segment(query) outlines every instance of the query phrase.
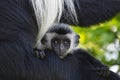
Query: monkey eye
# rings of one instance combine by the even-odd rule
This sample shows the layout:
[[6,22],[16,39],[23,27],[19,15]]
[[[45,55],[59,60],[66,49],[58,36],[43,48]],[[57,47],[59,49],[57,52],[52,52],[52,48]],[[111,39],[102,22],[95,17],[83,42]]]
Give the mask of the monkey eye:
[[66,41],[65,39],[64,44],[69,44],[70,43],[67,39]]
[[64,44],[68,44],[69,42],[68,41],[64,41]]
[[58,41],[56,40],[52,42],[55,44],[58,44]]

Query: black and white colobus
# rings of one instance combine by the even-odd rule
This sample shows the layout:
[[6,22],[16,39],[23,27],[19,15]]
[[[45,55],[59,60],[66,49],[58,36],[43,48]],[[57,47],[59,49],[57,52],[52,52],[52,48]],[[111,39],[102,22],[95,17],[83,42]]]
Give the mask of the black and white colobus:
[[32,55],[33,51],[33,47],[36,45],[37,46],[38,41],[41,40],[46,32],[55,22],[60,22],[58,21],[65,23],[75,25],[73,22],[77,16],[79,26],[82,25],[84,26],[98,23],[109,19],[114,16],[114,15],[120,11],[120,1],[118,0],[0,0],[0,80],[10,80],[8,79],[15,80],[107,80],[105,79],[112,80],[120,80],[119,76],[111,71],[110,74],[108,77],[101,77],[97,74],[96,73],[96,69],[95,72],[90,69],[95,67],[95,65],[99,67],[105,67],[101,63],[94,58],[88,55],[88,52],[86,52],[82,50],[77,50],[74,55],[69,55],[63,60],[59,59],[57,55],[53,52],[49,50],[45,50],[47,58],[43,60],[38,59],[36,58]]
[[[70,25],[62,23],[57,23],[55,24],[50,28],[42,39],[39,43],[41,43],[37,46],[38,47],[34,49],[35,53],[35,56],[42,59],[45,57],[45,53],[44,50],[47,49],[54,51],[58,56],[62,59],[69,54],[74,54],[75,52],[74,53],[75,49],[77,52],[77,49],[79,49],[78,47],[80,36],[73,31],[70,27]],[[95,64],[93,64],[94,68],[94,70],[98,71],[99,70],[98,74],[104,76],[108,76],[110,72],[109,73],[109,68],[105,66],[101,67],[100,67]],[[94,58],[90,59],[89,57],[88,59],[89,61],[93,60],[94,62]],[[85,55],[87,56],[86,53]],[[90,63],[92,63],[91,61]]]
[[50,28],[42,39],[39,43],[39,45],[37,47],[38,50],[35,50],[36,53],[38,57],[39,57],[43,58],[45,55],[44,51],[42,50],[46,49],[49,49],[55,51],[55,52],[61,59],[63,58],[68,54],[73,54],[74,50],[78,49],[79,40],[80,36],[73,31],[70,27],[70,25],[62,23],[57,23],[53,25],[54,26]]

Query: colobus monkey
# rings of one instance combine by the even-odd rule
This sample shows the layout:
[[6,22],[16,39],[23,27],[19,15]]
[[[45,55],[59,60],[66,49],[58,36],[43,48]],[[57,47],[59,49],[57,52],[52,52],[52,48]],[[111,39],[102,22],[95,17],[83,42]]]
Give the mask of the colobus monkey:
[[[45,56],[44,49],[49,49],[55,51],[55,53],[61,58],[59,59],[63,59],[66,55],[71,54],[73,54],[75,50],[79,49],[78,48],[79,40],[80,36],[73,31],[68,24],[59,23],[55,23],[57,24],[54,24],[52,28],[50,28],[40,42],[40,43],[35,50],[35,54],[38,58],[42,58],[42,60]],[[94,64],[95,60],[94,58],[88,57],[88,61],[90,61],[90,63],[94,66],[93,70],[97,72],[100,75],[104,76],[108,76],[110,72],[109,73],[109,68],[105,66],[103,67],[99,67],[98,65]],[[85,54],[86,56],[88,55],[86,54]]]
[[49,49],[55,51],[58,56],[62,59],[63,58],[68,54],[72,54],[74,50],[76,50],[79,43],[79,40],[80,36],[78,34],[74,33],[72,29],[71,29],[69,25],[61,23],[57,23],[55,24],[54,24],[52,28],[50,28],[40,42],[40,43],[37,47],[38,50],[35,51],[37,55],[37,57],[45,58],[43,57],[45,56],[44,49],[48,48],[46,49]]
[[[80,51],[82,50],[77,51],[74,55],[70,55],[66,58],[64,58],[64,62],[56,56],[53,51],[47,50],[46,49],[46,54],[47,58],[43,60],[36,59],[32,54],[33,53],[32,49],[33,49],[34,44],[37,44],[36,41],[39,41],[53,24],[60,21],[64,23],[75,25],[72,21],[75,21],[73,17],[75,13],[78,20],[78,24],[79,26],[84,25],[84,26],[98,23],[99,22],[104,21],[109,19],[117,13],[120,12],[120,0],[0,0],[0,80],[10,80],[8,79],[15,80],[89,80],[105,80],[106,78],[99,77],[95,72],[89,72],[91,71],[89,67],[93,68],[95,67],[91,67],[91,62],[95,64],[92,65],[97,65],[98,67],[105,66],[103,65],[97,64],[101,62],[94,61],[90,61],[87,53]],[[120,80],[116,73],[110,72],[109,78],[107,79],[112,80]],[[91,58],[95,60],[97,59]]]

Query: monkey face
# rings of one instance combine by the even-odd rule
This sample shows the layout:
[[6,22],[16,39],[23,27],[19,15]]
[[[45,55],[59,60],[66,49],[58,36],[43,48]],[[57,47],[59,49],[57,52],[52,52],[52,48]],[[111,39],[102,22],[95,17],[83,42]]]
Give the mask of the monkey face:
[[51,44],[52,50],[54,50],[55,51],[57,55],[62,56],[64,56],[66,52],[67,52],[70,47],[70,40],[69,39],[65,37],[59,37],[61,36],[57,37],[56,37],[51,40]]

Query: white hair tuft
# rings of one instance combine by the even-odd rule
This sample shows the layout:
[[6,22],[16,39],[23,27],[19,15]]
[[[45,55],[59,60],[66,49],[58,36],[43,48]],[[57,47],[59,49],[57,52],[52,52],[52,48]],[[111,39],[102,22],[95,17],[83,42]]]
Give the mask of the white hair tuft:
[[75,12],[73,0],[32,0],[32,3],[34,10],[37,22],[39,31],[38,33],[36,45],[34,46],[37,46],[40,41],[49,28],[52,27],[53,24],[57,22],[59,22],[60,19],[63,11],[64,9],[64,4],[67,6],[68,12],[72,18],[73,16],[76,17],[76,12]]

